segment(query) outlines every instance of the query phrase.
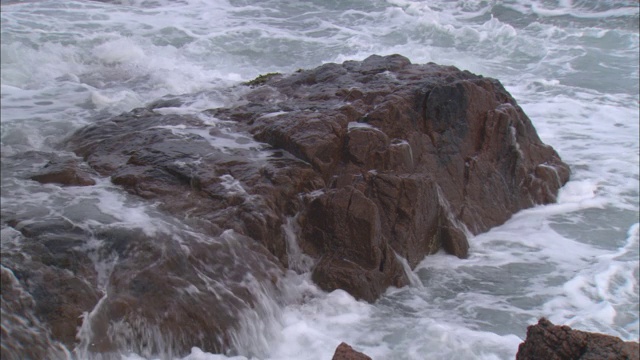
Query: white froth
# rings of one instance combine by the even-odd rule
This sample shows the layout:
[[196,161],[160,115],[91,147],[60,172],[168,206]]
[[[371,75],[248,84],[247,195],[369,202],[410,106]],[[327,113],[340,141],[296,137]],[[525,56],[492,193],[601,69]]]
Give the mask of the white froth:
[[100,44],[93,49],[93,55],[99,60],[104,62],[108,65],[115,65],[121,63],[129,64],[134,66],[140,63],[146,56],[143,49],[139,47],[136,43],[129,38],[120,38]]
[[246,191],[240,182],[231,175],[223,175],[219,178],[223,181],[221,183],[228,193],[234,195],[247,195]]
[[264,119],[274,117],[288,113],[284,111],[278,111],[276,112],[268,113],[260,116],[260,118]]
[[598,185],[592,182],[594,180],[584,180],[580,181],[571,181],[566,184],[560,191],[558,195],[558,204],[571,203],[579,203],[593,199],[596,197],[596,193],[598,190]]
[[348,125],[348,129],[349,131],[355,129],[369,129],[376,130],[380,131],[377,128],[370,124],[361,122],[349,122]]
[[300,231],[298,224],[297,216],[295,217],[288,217],[282,226],[285,238],[287,249],[287,254],[288,268],[299,273],[308,273],[312,268],[315,263],[314,259],[303,252],[298,243],[298,235]]
[[409,279],[410,285],[416,287],[421,288],[424,286],[423,285],[419,278],[412,270],[409,265],[407,260],[406,259],[395,252],[394,251],[395,256],[402,266],[406,276]]
[[346,338],[350,337],[350,325],[354,325],[367,318],[372,306],[358,301],[342,290],[337,290],[328,294],[312,299],[301,305],[292,305],[286,308],[284,314],[284,327],[282,331],[284,342],[277,344],[270,355],[270,359],[302,359],[320,359],[331,358],[338,344]]
[[162,224],[148,213],[148,207],[144,204],[140,203],[136,204],[127,204],[128,201],[124,199],[124,194],[118,194],[113,192],[105,191],[101,195],[97,204],[97,208],[103,213],[118,220],[110,224],[111,227],[124,227],[143,230],[147,236],[154,236],[160,231],[167,233],[168,229],[164,228]]
[[638,7],[626,7],[613,9],[594,13],[586,11],[582,11],[578,8],[571,7],[571,3],[563,4],[563,7],[556,9],[550,9],[534,2],[531,5],[531,11],[536,14],[547,17],[554,17],[567,15],[572,17],[590,19],[595,19],[612,17],[623,16],[631,16],[638,15]]

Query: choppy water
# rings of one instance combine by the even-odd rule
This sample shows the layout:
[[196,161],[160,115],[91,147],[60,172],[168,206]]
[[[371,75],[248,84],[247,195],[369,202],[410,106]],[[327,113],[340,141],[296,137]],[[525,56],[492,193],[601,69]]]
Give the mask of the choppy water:
[[[376,359],[513,359],[528,326],[542,316],[584,330],[602,332],[637,341],[639,336],[639,87],[639,10],[637,1],[574,0],[448,1],[387,0],[307,1],[124,0],[120,1],[1,1],[1,89],[2,215],[38,218],[63,216],[82,228],[117,226],[163,232],[180,231],[181,227],[136,198],[130,197],[103,178],[91,188],[63,188],[23,180],[24,173],[43,164],[18,164],[15,155],[31,150],[56,153],[56,145],[66,136],[101,115],[125,112],[168,94],[191,94],[185,112],[211,108],[232,102],[234,95],[225,91],[229,86],[272,71],[288,72],[375,54],[401,53],[416,63],[434,61],[500,79],[530,116],[543,141],[553,146],[572,168],[572,179],[562,190],[558,203],[520,212],[504,225],[471,239],[470,259],[462,260],[440,253],[425,259],[414,271],[420,283],[410,288],[392,289],[374,305],[356,301],[341,290],[326,294],[316,288],[305,275],[288,274],[288,305],[283,307],[264,299],[267,316],[249,314],[237,341],[239,355],[267,359],[329,359],[342,340]],[[20,237],[2,222],[2,250],[13,249]],[[225,359],[233,357],[204,353],[195,347],[187,359]],[[127,359],[139,359],[138,354],[124,354]]]

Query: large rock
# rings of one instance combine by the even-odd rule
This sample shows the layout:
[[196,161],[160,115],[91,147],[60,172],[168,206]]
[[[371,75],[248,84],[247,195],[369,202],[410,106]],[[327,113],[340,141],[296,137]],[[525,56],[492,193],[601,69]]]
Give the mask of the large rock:
[[11,251],[3,249],[2,264],[34,302],[28,306],[8,305],[29,313],[52,338],[81,354],[100,353],[105,358],[125,348],[148,356],[181,357],[195,345],[206,351],[257,355],[261,350],[240,342],[237,332],[246,314],[259,312],[262,298],[278,295],[278,279],[288,267],[292,237],[306,257],[313,259],[312,279],[325,290],[343,289],[360,299],[374,301],[389,287],[409,284],[400,257],[413,267],[427,255],[442,249],[461,258],[468,255],[467,235],[482,232],[507,220],[516,210],[554,201],[559,188],[568,180],[569,170],[552,148],[541,143],[529,119],[498,81],[437,64],[415,65],[399,55],[325,65],[286,76],[273,74],[241,86],[236,105],[189,115],[172,114],[169,108],[180,106],[181,98],[167,98],[116,117],[99,119],[72,135],[63,145],[82,159],[54,159],[29,178],[66,185],[92,185],[94,177],[109,177],[112,183],[154,205],[154,231],[119,227],[102,218],[103,225],[87,231],[52,215],[37,219],[3,216],[3,224],[14,228],[22,248]]
[[638,342],[624,342],[619,338],[603,334],[586,332],[574,330],[567,326],[556,326],[543,317],[537,324],[528,327],[526,340],[520,345],[516,356],[516,360],[536,360],[540,359],[551,360],[627,360],[640,358]]
[[[302,249],[320,259],[313,278],[327,291],[340,287],[359,297],[369,300],[378,297],[387,286],[406,283],[394,252],[408,260],[412,268],[426,256],[441,249],[462,258],[468,255],[467,235],[482,232],[505,221],[515,212],[521,209],[554,201],[558,190],[568,180],[569,170],[553,149],[540,141],[530,120],[498,81],[437,64],[415,65],[402,56],[372,56],[361,62],[349,61],[342,64],[327,64],[313,70],[301,71],[289,76],[270,76],[246,96],[247,104],[230,109],[211,110],[212,115],[246,124],[255,138],[285,150],[311,165],[325,182],[324,190],[309,197],[302,217]],[[339,198],[356,199],[355,203]],[[369,283],[367,290],[360,284]]]
[[[322,188],[323,182],[309,165],[282,151],[270,150],[250,137],[226,128],[235,138],[216,132],[209,136],[204,120],[189,116],[162,115],[147,109],[139,109],[83,129],[72,136],[68,144],[97,174],[110,177],[113,183],[142,198],[155,202],[160,212],[146,230],[101,225],[89,233],[62,218],[10,219],[7,224],[17,230],[21,248],[13,252],[3,251],[2,264],[15,272],[17,278],[34,299],[34,305],[30,310],[50,331],[52,338],[84,357],[100,354],[104,358],[119,358],[118,353],[123,348],[147,356],[177,357],[188,353],[193,345],[214,353],[230,352],[251,356],[265,350],[244,341],[238,333],[250,314],[262,317],[263,298],[277,296],[279,279],[288,263],[283,225],[301,209],[298,195]],[[202,136],[174,131],[186,125],[192,130],[203,129]],[[214,147],[209,141],[223,142],[226,147]],[[102,268],[102,280],[98,279],[97,268]],[[45,173],[52,165],[45,165],[41,173]],[[101,221],[108,223],[111,219],[106,216]]]

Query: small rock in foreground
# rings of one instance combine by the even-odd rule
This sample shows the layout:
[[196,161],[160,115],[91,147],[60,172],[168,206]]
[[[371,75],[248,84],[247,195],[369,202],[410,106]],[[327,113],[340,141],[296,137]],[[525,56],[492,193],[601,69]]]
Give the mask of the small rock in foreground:
[[555,325],[545,318],[541,318],[537,325],[528,326],[527,338],[519,347],[515,360],[536,360],[540,359],[551,360],[623,360],[640,359],[639,342],[625,342],[616,337],[608,335],[574,330],[567,326],[559,326]]
[[336,348],[336,350],[332,359],[333,360],[373,360],[368,356],[355,350],[349,345],[343,342]]

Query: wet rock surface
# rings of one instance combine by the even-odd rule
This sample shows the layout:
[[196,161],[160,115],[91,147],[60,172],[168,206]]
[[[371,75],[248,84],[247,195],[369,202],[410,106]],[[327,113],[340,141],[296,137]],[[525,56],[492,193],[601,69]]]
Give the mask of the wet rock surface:
[[82,164],[76,159],[66,158],[68,159],[55,158],[47,163],[41,170],[31,176],[30,178],[43,184],[52,183],[68,186],[89,186],[97,184],[92,178],[91,171],[83,168]]
[[[82,353],[116,354],[119,348],[133,349],[143,355],[180,356],[196,345],[205,351],[255,354],[257,350],[237,342],[240,314],[259,311],[261,295],[278,292],[278,279],[293,260],[287,252],[287,226],[295,220],[296,240],[303,254],[313,259],[312,279],[324,290],[344,289],[359,299],[374,301],[389,287],[409,284],[398,255],[414,267],[426,256],[442,249],[463,259],[468,253],[467,233],[476,234],[502,223],[520,209],[554,201],[559,188],[568,180],[569,170],[553,149],[540,141],[529,119],[499,82],[450,67],[433,64],[417,65],[398,55],[327,65],[289,75],[273,74],[241,86],[236,105],[187,115],[170,111],[181,102],[163,98],[147,107],[101,120],[74,133],[63,146],[85,161],[53,161],[34,176],[36,181],[73,185],[91,185],[93,177],[107,179],[170,219],[154,225],[158,232],[103,226],[100,231],[86,231],[53,216],[40,221],[18,216],[2,219],[26,245],[24,252],[3,250],[2,263],[34,300],[33,311],[53,338]],[[63,291],[54,289],[60,281],[74,288]],[[79,344],[73,330],[82,334]]]
[[[361,62],[349,61],[342,64],[327,64],[313,70],[299,72],[289,76],[271,76],[246,96],[247,104],[229,109],[210,110],[211,115],[245,124],[255,138],[287,152],[310,164],[325,183],[322,192],[308,201],[303,211],[301,245],[306,252],[320,259],[313,278],[327,291],[348,284],[343,288],[368,301],[377,298],[387,286],[407,284],[391,251],[407,259],[412,268],[426,256],[443,248],[450,253],[463,258],[468,254],[467,232],[476,234],[503,223],[517,210],[554,201],[558,190],[568,180],[569,170],[553,149],[540,141],[529,119],[498,81],[448,67],[433,64],[415,65],[402,56],[372,56]],[[365,292],[359,284],[363,281],[373,285]],[[363,253],[359,246],[365,246],[372,253]]]
[[521,360],[547,359],[552,360],[625,360],[638,359],[640,355],[638,342],[624,342],[619,338],[603,334],[586,332],[572,329],[567,326],[558,326],[543,318],[537,324],[528,327],[527,338],[519,347],[516,359]]
[[[35,302],[33,297],[23,287],[10,269],[0,265],[0,282],[2,327],[1,328],[1,350],[0,355],[2,359],[11,360],[57,358],[65,358],[64,347],[58,342],[52,339],[51,333],[46,324],[39,320],[34,314]],[[34,338],[33,333],[41,335]]]
[[[2,260],[3,272],[3,281],[2,294],[3,306],[16,306],[12,293],[22,293],[22,297],[29,301],[21,300],[22,317],[31,317],[46,325],[44,333],[71,349],[75,346],[77,332],[82,323],[83,313],[89,311],[95,306],[102,295],[96,287],[96,273],[93,262],[87,254],[79,249],[89,238],[88,234],[64,219],[49,219],[38,221],[24,221],[20,222],[10,221],[20,239],[21,247],[12,247],[9,243],[3,244]],[[14,280],[5,282],[5,278]],[[3,335],[3,341],[9,341]]]

